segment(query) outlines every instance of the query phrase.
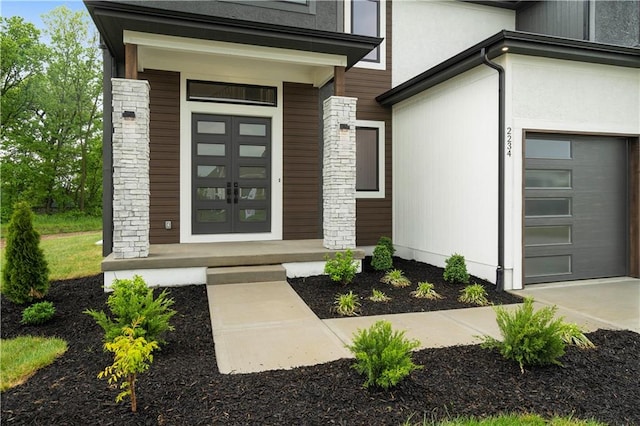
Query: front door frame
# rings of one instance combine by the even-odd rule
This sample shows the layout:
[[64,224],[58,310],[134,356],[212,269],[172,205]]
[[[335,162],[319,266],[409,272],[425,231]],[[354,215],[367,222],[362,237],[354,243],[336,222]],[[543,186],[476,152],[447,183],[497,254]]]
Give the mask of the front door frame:
[[[282,201],[283,147],[283,113],[282,82],[269,80],[255,79],[239,79],[196,73],[181,72],[180,81],[181,90],[180,103],[181,112],[180,123],[180,239],[180,243],[282,240],[282,225],[283,205]],[[192,140],[191,118],[194,113],[235,116],[271,118],[271,232],[210,234],[193,234],[191,209],[192,203],[192,161]],[[273,107],[205,102],[187,101],[186,80],[219,81],[240,84],[251,84],[269,86],[277,87],[277,106]]]

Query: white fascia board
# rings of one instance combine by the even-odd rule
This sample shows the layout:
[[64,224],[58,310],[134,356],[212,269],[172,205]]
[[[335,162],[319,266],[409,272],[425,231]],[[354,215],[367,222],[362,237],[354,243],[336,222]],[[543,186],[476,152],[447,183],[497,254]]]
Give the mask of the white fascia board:
[[326,67],[327,66],[347,66],[347,60],[346,56],[277,48],[206,40],[154,34],[125,30],[123,34],[123,43],[160,48],[167,50],[181,51],[257,59],[278,62]]

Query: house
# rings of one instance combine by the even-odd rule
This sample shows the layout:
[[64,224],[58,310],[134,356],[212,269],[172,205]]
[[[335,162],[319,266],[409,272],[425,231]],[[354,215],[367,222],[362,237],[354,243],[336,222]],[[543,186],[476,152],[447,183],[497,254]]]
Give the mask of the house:
[[[511,290],[533,282],[640,274],[639,200],[640,66],[638,2],[406,1],[376,0],[332,1],[297,0],[279,1],[84,1],[104,41],[104,162],[105,278],[150,269],[153,247],[180,247],[202,243],[321,240],[326,249],[369,248],[383,235],[392,235],[399,255],[439,265],[454,251],[465,255],[470,272]],[[171,266],[160,261],[152,266],[172,282],[196,283],[203,274],[170,273]]]

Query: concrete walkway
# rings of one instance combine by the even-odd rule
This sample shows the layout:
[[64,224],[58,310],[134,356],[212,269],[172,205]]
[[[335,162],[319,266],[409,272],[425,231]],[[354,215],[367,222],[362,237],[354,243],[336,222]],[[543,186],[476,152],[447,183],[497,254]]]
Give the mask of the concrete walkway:
[[[500,338],[493,308],[485,307],[429,312],[320,320],[289,285],[286,281],[275,282],[219,285],[208,285],[207,289],[218,367],[221,373],[247,373],[318,364],[352,356],[344,346],[351,343],[353,333],[383,319],[390,321],[394,329],[406,331],[406,337],[421,341],[420,349],[479,343],[477,336],[488,334]],[[536,285],[515,294],[532,295],[538,308],[550,304],[559,306],[558,314],[590,331],[600,328],[626,328],[640,332],[638,304],[640,300],[640,280],[631,280],[629,285],[618,281],[606,281],[597,286],[592,283],[547,286]],[[509,310],[519,305],[508,305]],[[632,314],[635,305],[635,320]]]

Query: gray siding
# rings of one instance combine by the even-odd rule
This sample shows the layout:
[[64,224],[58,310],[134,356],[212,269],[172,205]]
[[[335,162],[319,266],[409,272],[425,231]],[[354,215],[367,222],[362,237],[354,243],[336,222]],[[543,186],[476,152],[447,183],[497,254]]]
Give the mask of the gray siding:
[[594,21],[594,41],[604,43],[635,47],[640,46],[640,2],[636,1],[596,1],[594,6],[595,12]]
[[517,12],[516,17],[516,30],[575,39],[588,39],[588,2],[580,0],[578,1],[554,1],[532,2],[530,6],[527,6]]
[[342,31],[342,19],[338,19],[342,14],[337,1],[315,0],[309,0],[307,5],[284,1],[266,0],[262,1],[230,0],[194,1],[187,0],[183,1],[133,0],[121,0],[120,3],[150,7],[172,11],[182,12],[260,22],[273,24],[288,25],[296,27],[329,31]]

